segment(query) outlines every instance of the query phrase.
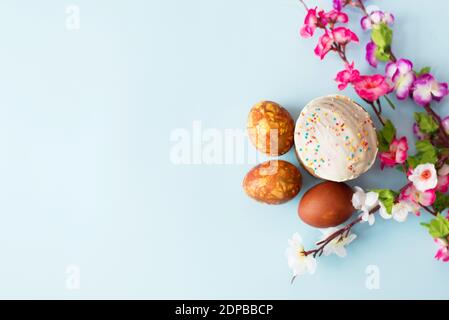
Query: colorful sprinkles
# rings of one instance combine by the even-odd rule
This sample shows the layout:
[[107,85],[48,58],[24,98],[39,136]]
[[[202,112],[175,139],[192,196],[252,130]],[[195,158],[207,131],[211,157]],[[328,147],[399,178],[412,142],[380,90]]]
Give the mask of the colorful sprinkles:
[[[360,167],[358,164],[363,161],[367,166],[372,164],[372,159],[367,159],[366,153],[371,151],[370,141],[375,141],[371,135],[375,133],[374,127],[372,121],[367,113],[360,107],[347,98],[325,97],[324,99],[332,99],[322,101],[319,106],[317,101],[313,102],[301,112],[300,118],[304,120],[298,122],[297,133],[298,150],[301,158],[306,166],[315,173],[322,167],[331,167],[335,157],[330,155],[340,152],[344,152],[346,156],[347,166],[346,165],[347,174],[352,175],[357,175],[361,173],[356,171]],[[328,142],[323,141],[330,137],[335,137],[334,148],[327,148]],[[356,126],[352,123],[348,123],[348,116],[354,116],[356,119]],[[356,110],[349,113],[340,108],[360,108],[360,110]],[[325,142],[327,150],[322,148],[323,142]],[[351,102],[349,105],[347,99]]]

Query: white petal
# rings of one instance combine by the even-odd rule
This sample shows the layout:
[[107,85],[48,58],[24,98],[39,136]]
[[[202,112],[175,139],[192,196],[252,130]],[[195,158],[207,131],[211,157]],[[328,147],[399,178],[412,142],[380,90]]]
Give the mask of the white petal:
[[394,219],[399,222],[403,222],[406,221],[407,218],[409,213],[406,207],[405,207],[400,203],[393,205],[392,214]]
[[332,244],[329,244],[324,247],[323,252],[324,256],[328,256],[332,254],[334,252],[334,248]]
[[384,205],[382,204],[381,203],[379,213],[381,217],[387,220],[392,218],[392,215],[388,213]]
[[293,233],[292,240],[295,241],[297,243],[302,244],[302,238],[299,233],[295,233],[294,235]]
[[314,274],[316,270],[317,264],[315,258],[311,257],[313,256],[309,256],[307,257],[306,258],[305,263],[308,271],[310,274]]
[[375,222],[375,218],[373,214],[370,214],[368,218],[368,222],[371,227]]
[[340,257],[342,257],[340,258],[346,257],[347,253],[345,248],[343,247],[345,246],[339,246],[339,247],[335,249],[335,254]]
[[294,276],[298,276],[302,275],[306,272],[306,268],[304,264],[296,264],[291,267],[291,268],[293,272]]
[[370,207],[373,208],[378,205],[378,193],[374,192],[368,192],[366,195],[365,205]]
[[364,210],[362,215],[362,217],[361,215],[363,221],[365,222],[369,222],[370,216],[369,212],[365,210],[365,212]]
[[348,245],[352,242],[357,238],[357,235],[352,233],[346,238],[346,245]]
[[353,194],[352,199],[352,203],[355,209],[361,209],[365,201],[365,194],[361,188],[356,187],[356,192]]

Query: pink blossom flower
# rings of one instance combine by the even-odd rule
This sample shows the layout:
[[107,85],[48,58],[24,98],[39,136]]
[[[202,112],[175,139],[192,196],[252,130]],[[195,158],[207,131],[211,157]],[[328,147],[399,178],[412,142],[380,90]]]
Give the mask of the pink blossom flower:
[[449,191],[449,176],[447,175],[443,175],[445,176],[438,176],[438,180],[436,188],[436,190],[440,192],[445,193]]
[[400,199],[403,200],[409,201],[416,204],[420,204],[424,206],[429,206],[433,204],[435,202],[436,198],[436,194],[435,189],[431,189],[423,192],[418,190],[413,184],[408,184],[402,191],[400,195]]
[[370,76],[364,75],[366,76],[360,76],[353,84],[356,91],[359,96],[364,99],[368,101],[373,102],[377,100],[381,97],[391,92],[393,88],[393,86],[388,79],[381,75],[374,75]]
[[421,164],[412,170],[412,174],[408,176],[408,178],[418,190],[423,192],[432,189],[436,188],[438,181],[437,173],[434,165],[430,163],[425,164]]
[[338,11],[341,11],[344,6],[346,5],[345,0],[333,0],[333,8]]
[[323,59],[332,48],[332,46],[334,43],[333,37],[331,33],[327,29],[324,34],[320,36],[318,44],[315,49],[314,51],[316,55],[320,57],[321,61]]
[[319,42],[315,49],[315,54],[320,57],[320,60],[324,58],[328,52],[332,50],[332,45],[337,44],[343,46],[347,45],[351,41],[355,42],[359,41],[358,37],[350,30],[344,27],[338,27],[332,30],[326,30],[324,34],[319,38]]
[[356,34],[349,29],[345,27],[338,27],[334,29],[333,29],[332,33],[336,43],[337,43],[344,46],[350,42],[354,42],[358,43],[359,39]]
[[313,36],[315,31],[317,27],[323,27],[327,25],[327,21],[323,10],[319,10],[316,8],[312,8],[314,9],[309,9],[305,18],[304,23],[304,24],[300,30],[300,35],[305,38],[309,38]]
[[445,117],[442,121],[443,126],[446,133],[449,135],[449,116],[447,117]]
[[339,72],[336,77],[335,81],[337,81],[339,90],[344,90],[347,86],[348,84],[353,82],[359,78],[360,74],[360,72],[354,68],[354,62],[350,63],[352,64],[346,64],[346,69],[344,70]]
[[401,100],[405,99],[410,95],[410,91],[416,78],[413,69],[413,64],[410,60],[404,59],[400,59],[395,62],[391,62],[386,65],[386,75],[394,84],[397,98]]
[[382,170],[385,166],[388,167],[393,167],[398,164],[402,164],[406,161],[407,157],[408,145],[406,136],[399,139],[399,140],[395,138],[390,145],[389,151],[380,153],[381,166]]
[[449,94],[448,83],[440,83],[430,74],[424,74],[414,81],[413,88],[413,98],[418,105],[424,106],[428,104],[433,100],[440,101]]
[[365,30],[372,29],[373,27],[374,26],[383,23],[388,24],[390,25],[394,23],[394,17],[393,15],[389,13],[385,13],[381,11],[373,11],[368,15],[362,18],[361,21],[361,25],[364,31]]
[[449,165],[445,164],[438,170],[437,175],[438,173],[438,180],[436,188],[436,190],[440,192],[445,193],[449,191]]
[[431,135],[422,132],[419,127],[417,123],[414,123],[413,126],[413,132],[417,139],[420,140],[425,140],[429,138],[430,136]]
[[349,20],[348,15],[345,13],[335,9],[325,13],[325,17],[328,22],[333,25],[333,24],[338,23],[347,23]]
[[439,248],[435,256],[436,259],[445,262],[449,262],[449,245],[447,241],[447,240],[442,239],[438,238],[434,240],[437,244],[439,247]]
[[365,57],[367,61],[372,67],[376,68],[378,64],[378,61],[376,57],[376,52],[377,48],[376,44],[372,41],[366,45],[366,55]]

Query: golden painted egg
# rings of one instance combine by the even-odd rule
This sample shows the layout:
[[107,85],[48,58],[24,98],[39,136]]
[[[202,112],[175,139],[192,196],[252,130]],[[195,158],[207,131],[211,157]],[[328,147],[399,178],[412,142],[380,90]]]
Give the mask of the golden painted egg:
[[284,203],[294,198],[300,191],[302,183],[302,177],[300,172],[297,167],[287,161],[279,160],[272,160],[263,163],[257,166],[247,173],[243,181],[243,188],[248,196],[260,202],[276,205]]
[[254,106],[249,113],[247,125],[248,134],[251,142],[259,151],[271,156],[278,156],[286,153],[290,150],[294,143],[294,129],[295,125],[291,116],[287,110],[275,102],[267,101],[263,101]]

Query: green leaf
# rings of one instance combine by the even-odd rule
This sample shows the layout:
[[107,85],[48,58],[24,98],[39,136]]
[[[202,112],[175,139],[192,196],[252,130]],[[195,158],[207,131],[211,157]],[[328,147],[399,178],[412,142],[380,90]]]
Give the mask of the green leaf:
[[378,193],[379,199],[379,201],[383,204],[389,214],[391,214],[394,203],[398,195],[395,191],[387,189],[375,189],[371,191]]
[[387,120],[383,128],[377,132],[377,134],[379,145],[379,149],[381,152],[385,152],[389,150],[389,147],[396,135],[396,130],[394,126],[390,120]]
[[414,116],[415,120],[418,125],[420,130],[424,133],[431,134],[435,132],[439,129],[439,125],[432,116],[429,115],[425,113],[416,113],[415,111]]
[[387,24],[383,23],[380,24],[375,26],[374,25],[372,32],[371,37],[373,41],[377,46],[377,47],[382,49],[384,53],[385,52],[389,52],[389,47],[391,46],[393,37],[393,31],[389,28]]
[[387,120],[383,129],[382,130],[383,135],[386,140],[390,145],[396,135],[396,130],[393,124],[390,120]]
[[422,225],[428,229],[430,235],[434,238],[445,238],[449,236],[449,220],[448,220],[444,217],[442,215],[438,215],[438,216],[430,221],[430,223],[426,224],[427,223],[422,223]]
[[407,159],[407,163],[410,168],[415,168],[420,164],[420,160],[415,156],[409,156]]
[[440,192],[437,192],[436,195],[436,199],[433,205],[434,209],[439,213],[442,213],[445,209],[449,208],[449,195],[446,195]]
[[436,155],[436,149],[433,145],[432,145],[430,141],[426,140],[420,140],[416,142],[416,150],[420,153],[422,153],[435,152]]
[[[390,49],[377,46],[376,49],[375,55],[377,60],[384,62],[390,61],[391,56],[390,55],[389,50]],[[388,51],[384,51],[387,49],[388,49]]]
[[416,74],[418,77],[424,74],[430,73],[431,69],[431,67],[427,67],[429,66],[423,68],[418,72]]
[[389,150],[389,146],[388,142],[384,139],[380,131],[377,131],[377,137],[379,146],[378,147],[380,152],[387,152]]
[[417,154],[414,156],[408,156],[407,162],[410,167],[415,168],[419,165],[428,163],[435,164],[438,159],[438,152],[436,148],[432,145],[430,141],[426,140],[420,140],[416,142],[416,146]]

